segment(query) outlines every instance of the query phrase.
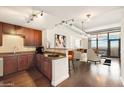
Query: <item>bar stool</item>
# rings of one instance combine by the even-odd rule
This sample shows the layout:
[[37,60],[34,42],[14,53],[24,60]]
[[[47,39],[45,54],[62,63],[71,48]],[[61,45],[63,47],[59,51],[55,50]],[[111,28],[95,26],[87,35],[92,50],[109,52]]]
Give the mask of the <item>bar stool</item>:
[[72,51],[68,51],[68,56],[69,68],[69,74],[71,71],[71,61],[72,63],[72,67],[75,73],[74,61],[74,52]]

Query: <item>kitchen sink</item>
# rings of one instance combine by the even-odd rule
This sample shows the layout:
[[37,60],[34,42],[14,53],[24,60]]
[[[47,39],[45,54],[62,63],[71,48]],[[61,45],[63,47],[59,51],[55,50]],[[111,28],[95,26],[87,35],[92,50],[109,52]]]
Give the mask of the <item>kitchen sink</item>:
[[50,57],[58,57],[60,56],[56,54],[52,55],[53,54],[47,56]]

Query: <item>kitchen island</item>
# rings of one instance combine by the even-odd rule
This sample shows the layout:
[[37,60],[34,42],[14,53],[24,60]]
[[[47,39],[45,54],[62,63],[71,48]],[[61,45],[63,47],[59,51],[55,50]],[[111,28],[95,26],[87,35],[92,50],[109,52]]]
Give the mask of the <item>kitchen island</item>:
[[69,74],[68,70],[69,72],[68,67],[68,60],[65,56],[65,58],[61,58],[56,60],[52,60],[52,80],[51,84],[54,86],[56,86],[66,79],[69,78]]
[[37,65],[36,65],[39,71],[43,73],[51,82],[52,87],[53,86],[56,86],[62,82],[69,77],[69,75],[68,70],[69,72],[68,67],[68,58],[65,56],[60,56],[62,55],[56,56],[50,56],[46,54],[44,55],[39,54],[35,55],[37,56]]

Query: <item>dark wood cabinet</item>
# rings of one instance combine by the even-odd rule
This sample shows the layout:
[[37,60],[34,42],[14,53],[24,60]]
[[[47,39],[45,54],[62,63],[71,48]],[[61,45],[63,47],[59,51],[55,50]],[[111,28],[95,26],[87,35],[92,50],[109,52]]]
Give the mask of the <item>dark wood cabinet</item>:
[[44,62],[45,59],[43,55],[41,55],[40,60],[41,64],[40,62],[41,66],[41,71],[45,76],[44,71],[44,67],[45,69]]
[[41,59],[41,55],[39,54],[35,55],[36,59],[35,57],[36,62],[36,66],[38,70],[42,72],[43,71],[41,66],[43,66],[42,63]]
[[0,21],[0,46],[2,46],[2,23]]
[[29,28],[15,25],[10,24],[6,23],[2,23],[1,21],[0,26],[0,47],[2,44],[2,34],[3,34],[18,35],[23,37],[24,39],[24,46],[37,46],[37,47],[41,45],[42,45],[42,31]]
[[[22,35],[24,37],[24,46],[33,46],[34,44],[33,45],[34,41],[30,41],[34,39],[34,36],[32,37],[32,35],[33,34],[32,31],[30,31],[31,30],[25,27],[21,27],[21,26],[16,26],[16,32],[17,32],[17,35]],[[30,32],[29,32],[30,31]]]
[[34,61],[35,63],[34,54],[29,54],[27,55],[28,57],[28,68],[31,68],[35,66]]
[[25,35],[24,32],[25,34],[24,27],[19,26],[15,26],[16,34],[19,35],[25,36]]
[[3,69],[4,67],[4,75],[7,75],[12,73],[17,72],[17,56],[5,56],[4,58],[3,56],[4,65]]
[[20,71],[28,69],[28,56],[26,55],[19,55],[18,58],[18,71]]
[[15,27],[15,25],[4,23],[2,23],[2,29],[4,34],[16,34]]
[[52,78],[52,60],[48,59],[49,58],[42,56],[44,55],[37,54],[37,63],[36,64],[38,65],[36,65],[39,71],[42,72],[50,81]]
[[34,34],[34,30],[29,28],[25,28],[24,31],[25,31],[24,36],[25,34],[25,40],[24,38],[25,42],[24,45],[27,46],[35,46]]
[[36,30],[29,28],[18,26],[16,26],[16,31],[18,35],[23,35],[24,37],[24,46],[38,46],[42,45],[42,32],[38,30]]
[[42,72],[50,81],[52,78],[52,60],[47,57],[44,57],[46,56],[39,54],[27,53],[25,54],[20,54],[16,55],[6,56],[3,57],[4,63],[4,75],[6,75],[20,71],[26,70],[28,69],[36,66],[39,71]]
[[36,32],[34,34],[35,46],[37,46],[37,47],[42,45],[42,32],[38,30],[33,30]]
[[28,53],[30,54],[27,53],[25,54],[21,54],[17,55],[11,54],[12,55],[6,54],[8,55],[3,56],[4,68],[3,66],[4,70],[4,75],[6,75],[14,73],[19,71],[26,70],[35,66],[36,63],[33,62],[36,62],[34,58],[34,53]]
[[45,77],[46,75],[48,79],[51,80],[52,78],[52,60],[50,60],[47,58],[45,58],[44,63],[44,71]]

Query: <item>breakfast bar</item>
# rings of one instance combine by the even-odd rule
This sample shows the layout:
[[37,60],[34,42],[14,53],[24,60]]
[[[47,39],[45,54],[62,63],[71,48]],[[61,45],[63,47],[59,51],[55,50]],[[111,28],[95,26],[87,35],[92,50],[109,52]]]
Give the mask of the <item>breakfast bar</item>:
[[52,54],[51,56],[52,51],[51,53],[46,52],[48,53],[44,53],[43,55],[39,54],[35,55],[37,56],[37,66],[38,70],[44,74],[51,82],[52,87],[53,86],[56,86],[62,82],[66,79],[69,78],[69,74],[68,61],[68,57],[65,55],[60,54],[58,55]]

